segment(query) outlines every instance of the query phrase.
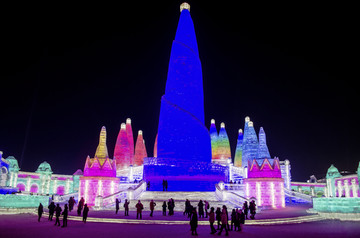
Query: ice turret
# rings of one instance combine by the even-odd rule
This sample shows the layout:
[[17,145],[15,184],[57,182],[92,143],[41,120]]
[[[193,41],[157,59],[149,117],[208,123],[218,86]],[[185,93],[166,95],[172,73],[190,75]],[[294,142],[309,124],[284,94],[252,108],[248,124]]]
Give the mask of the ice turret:
[[218,147],[217,150],[217,157],[212,161],[215,163],[226,165],[229,158],[231,158],[231,154],[230,145],[229,141],[228,136],[225,129],[225,123],[221,123],[221,125],[217,142]]
[[256,133],[252,122],[249,117],[246,117],[245,120],[244,134],[243,143],[243,147],[242,162],[243,166],[244,166],[248,165],[248,161],[253,159],[256,158],[258,147],[258,141]]
[[257,154],[256,158],[260,161],[262,162],[262,160],[266,158],[270,159],[271,158],[270,155],[266,142],[266,135],[264,130],[263,127],[260,127],[259,136],[259,142]]
[[158,132],[157,157],[162,158],[177,159],[201,162],[211,162],[211,144],[209,132],[204,123],[204,101],[202,71],[198,50],[194,26],[189,11],[189,7],[183,7],[181,12],[176,34],[172,46],[168,70],[167,81],[164,95],[161,100],[161,105]]
[[131,123],[131,119],[129,118],[127,118],[126,123],[126,132],[129,144],[130,161],[130,165],[133,165],[134,161],[133,162],[134,156],[134,140],[132,128]]
[[105,127],[102,127],[100,134],[99,143],[94,158],[90,158],[90,156],[87,156],[87,157],[84,168],[84,176],[96,176],[115,177],[116,175],[116,166],[115,161],[114,161],[109,158],[106,143],[106,131]]
[[95,157],[103,159],[108,157],[108,151],[106,143],[106,129],[104,125],[101,129],[100,135],[99,138],[99,144],[96,150]]
[[234,162],[234,166],[238,167],[242,167],[242,155],[243,139],[243,130],[241,129],[239,129],[238,139],[237,140],[237,144],[235,152]]
[[137,166],[143,165],[144,159],[147,155],[146,148],[144,142],[143,135],[141,130],[139,130],[138,133],[138,135],[136,143],[135,152],[134,161],[134,165]]
[[217,147],[218,133],[216,127],[215,120],[213,119],[211,120],[210,131],[211,144],[212,154],[212,160],[214,160],[217,156]]
[[115,147],[114,154],[114,159],[116,160],[117,168],[120,169],[124,169],[129,167],[130,166],[130,162],[131,156],[129,146],[129,142],[126,131],[126,125],[122,122],[120,131],[118,135]]

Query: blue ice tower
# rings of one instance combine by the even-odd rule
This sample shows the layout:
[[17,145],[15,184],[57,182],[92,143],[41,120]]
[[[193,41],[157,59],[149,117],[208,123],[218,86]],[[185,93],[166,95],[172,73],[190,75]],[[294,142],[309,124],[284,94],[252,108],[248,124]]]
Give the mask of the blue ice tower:
[[172,45],[165,92],[161,100],[161,105],[158,129],[158,135],[157,154],[159,158],[167,158],[207,162],[211,162],[211,144],[209,132],[205,125],[204,118],[204,101],[202,71],[198,50],[194,27],[190,14],[189,9],[182,9],[175,38]]
[[243,143],[242,162],[242,167],[248,166],[248,161],[256,158],[258,149],[258,145],[259,145],[257,137],[255,130],[253,126],[253,122],[252,121],[251,122],[249,117],[246,117],[245,120],[244,132]]
[[172,44],[165,93],[161,99],[161,104],[158,128],[157,147],[157,158],[148,158],[144,160],[144,179],[151,182],[151,186],[150,190],[162,190],[161,184],[163,179],[168,181],[168,191],[207,191],[215,189],[215,183],[226,180],[228,173],[227,167],[211,164],[212,152],[210,134],[205,125],[204,106],[204,100],[202,70],[195,33],[194,26],[188,8],[182,8],[175,38]]
[[257,153],[256,158],[259,164],[262,164],[263,161],[266,157],[269,161],[271,159],[270,155],[269,150],[266,143],[266,135],[264,130],[263,127],[260,127],[259,136],[259,142],[258,149]]

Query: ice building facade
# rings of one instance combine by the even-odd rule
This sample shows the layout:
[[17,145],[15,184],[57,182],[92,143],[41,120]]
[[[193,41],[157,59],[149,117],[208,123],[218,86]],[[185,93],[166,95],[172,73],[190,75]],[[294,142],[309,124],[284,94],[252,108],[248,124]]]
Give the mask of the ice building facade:
[[281,172],[279,160],[274,158],[272,164],[266,157],[261,164],[258,164],[258,160],[254,159],[252,161],[248,161],[248,178],[244,179],[246,194],[246,198],[256,198],[257,204],[258,206],[267,207],[277,208],[281,208],[285,207],[284,179],[281,176]]
[[79,193],[79,197],[83,197],[86,203],[90,206],[95,206],[95,200],[97,196],[106,197],[113,194],[119,190],[119,185],[120,179],[116,177],[116,161],[109,158],[106,142],[106,128],[102,127],[99,138],[99,144],[96,151],[94,158],[87,157],[84,168],[84,173],[80,180]]
[[36,171],[32,172],[22,171],[19,167],[18,162],[16,158],[12,156],[9,156],[5,159],[1,157],[2,162],[1,167],[1,182],[0,189],[1,193],[5,193],[20,192],[24,194],[60,195],[69,194],[78,192],[79,186],[79,181],[82,174],[81,170],[76,171],[73,175],[55,174],[52,170],[50,164],[45,161],[39,165]]

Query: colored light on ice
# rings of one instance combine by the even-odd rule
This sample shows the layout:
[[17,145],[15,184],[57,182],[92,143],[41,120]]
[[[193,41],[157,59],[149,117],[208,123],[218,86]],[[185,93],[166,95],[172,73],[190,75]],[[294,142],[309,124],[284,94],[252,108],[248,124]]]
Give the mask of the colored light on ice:
[[262,205],[261,194],[261,182],[256,182],[256,191],[257,205],[260,206]]

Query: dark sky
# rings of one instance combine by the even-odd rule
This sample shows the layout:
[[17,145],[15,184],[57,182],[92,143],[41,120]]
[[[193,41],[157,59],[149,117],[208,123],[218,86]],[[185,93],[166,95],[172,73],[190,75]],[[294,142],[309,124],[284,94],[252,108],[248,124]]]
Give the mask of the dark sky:
[[[94,156],[101,126],[106,126],[108,134],[108,148],[111,157],[120,125],[130,116],[135,136],[139,128],[143,130],[148,152],[152,157],[160,107],[160,98],[164,93],[172,40],[175,36],[181,1],[170,1],[162,2],[150,1],[146,4],[138,2],[114,5],[102,5],[98,2],[94,5],[19,5],[7,6],[2,31],[1,57],[1,88],[0,147],[5,157],[12,155],[18,159],[22,170],[34,171],[42,161],[50,162],[54,172],[70,174],[83,167],[87,155]],[[357,83],[358,73],[352,74],[353,68],[358,67],[352,57],[355,53],[355,34],[358,28],[350,11],[352,6],[312,4],[297,2],[275,5],[274,3],[246,5],[241,3],[235,7],[232,2],[220,1],[215,4],[208,1],[189,1],[196,32],[203,72],[206,120],[208,127],[212,118],[216,120],[218,129],[221,121],[225,122],[232,149],[235,149],[238,128],[243,128],[245,116],[250,116],[258,133],[260,125],[264,127],[271,156],[277,156],[282,160],[291,160],[293,180],[304,181],[314,174],[321,178],[332,163],[341,170],[356,171],[359,159],[359,99]]]

